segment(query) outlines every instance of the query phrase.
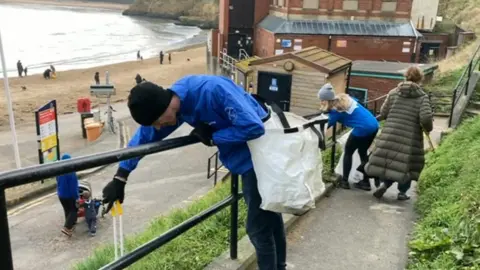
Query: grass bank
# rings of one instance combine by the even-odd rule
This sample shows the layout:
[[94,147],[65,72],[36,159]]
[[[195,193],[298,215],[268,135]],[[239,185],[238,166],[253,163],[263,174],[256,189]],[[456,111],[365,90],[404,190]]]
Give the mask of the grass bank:
[[[169,270],[189,270],[202,269],[207,265],[215,258],[221,255],[224,251],[228,250],[229,245],[230,217],[230,207],[227,208],[198,225],[161,248],[143,258],[137,263],[129,267],[129,269],[148,270],[160,269]],[[226,181],[224,184],[220,184],[204,196],[183,209],[177,209],[164,216],[154,219],[145,231],[127,238],[125,244],[126,253],[145,243],[157,237],[171,228],[217,203],[230,195],[230,181]],[[97,247],[90,257],[83,262],[75,266],[74,269],[81,270],[96,270],[114,260],[114,253],[113,244]],[[246,206],[243,200],[239,204],[239,228],[238,235],[240,240],[245,234]]]
[[480,269],[480,167],[478,163],[480,156],[480,116],[466,121],[461,127],[443,141],[434,153],[428,153],[426,166],[421,176],[418,188],[419,198],[416,205],[421,217],[415,227],[409,246],[411,250],[408,269],[415,270],[440,269]]

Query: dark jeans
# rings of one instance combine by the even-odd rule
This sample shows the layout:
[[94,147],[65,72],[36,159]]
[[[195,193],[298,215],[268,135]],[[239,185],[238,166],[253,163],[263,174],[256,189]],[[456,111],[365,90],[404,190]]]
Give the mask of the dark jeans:
[[72,198],[59,198],[62,205],[64,211],[65,219],[64,227],[70,230],[71,230],[77,221],[77,214],[76,199]]
[[[408,182],[401,184],[399,182],[398,187],[398,191],[401,193],[405,193],[410,189],[412,181],[408,181]],[[389,180],[384,180],[383,182],[387,188],[389,188],[396,182]]]
[[248,209],[246,229],[251,242],[255,248],[259,270],[286,270],[286,238],[283,220],[281,214],[263,210],[260,208],[261,200],[257,185],[257,180],[255,172],[252,168],[242,176],[244,198]]
[[364,174],[364,179],[368,179],[368,176],[364,172],[363,167],[368,161],[368,150],[375,138],[378,130],[368,136],[362,137],[353,136],[351,133],[345,145],[343,164],[343,180],[347,182],[349,177],[352,165],[353,156],[354,152],[358,149],[358,153],[360,157],[361,161],[361,167],[360,171]]
[[87,218],[86,221],[90,233],[95,234],[96,232],[96,224],[97,220],[96,217],[94,218]]

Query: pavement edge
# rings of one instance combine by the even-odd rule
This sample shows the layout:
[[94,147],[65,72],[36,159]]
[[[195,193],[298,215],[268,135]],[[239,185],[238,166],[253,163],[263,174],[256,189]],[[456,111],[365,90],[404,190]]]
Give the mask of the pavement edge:
[[[229,251],[224,252],[221,256],[217,257],[214,261],[204,268],[204,270],[246,270],[255,269],[256,257],[254,248],[250,242],[248,236],[244,236],[243,238],[238,241],[238,259],[234,260],[231,260]],[[329,197],[335,188],[335,184],[331,183],[325,183],[325,190],[320,194],[315,197],[316,205],[323,199]],[[287,214],[283,215],[285,230],[286,228],[287,233],[291,230],[293,226],[301,217]]]
[[[14,199],[7,200],[6,204],[8,210],[9,210],[31,200],[50,193],[56,189],[56,181],[50,182],[52,183],[47,183],[43,186],[38,189],[34,190]],[[126,129],[124,121],[118,121],[117,123],[119,128],[117,130],[119,131],[118,136],[118,148],[123,148],[127,145],[128,141]],[[80,180],[88,177],[103,170],[110,165],[101,166],[87,170],[82,171],[77,173],[78,179]]]

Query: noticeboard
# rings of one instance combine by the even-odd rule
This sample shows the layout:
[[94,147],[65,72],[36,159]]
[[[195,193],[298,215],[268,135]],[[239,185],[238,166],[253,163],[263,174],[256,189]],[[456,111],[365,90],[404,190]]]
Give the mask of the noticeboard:
[[57,111],[56,100],[53,100],[36,110],[35,113],[37,136],[38,147],[39,163],[41,164],[54,162],[60,160],[60,150],[58,134],[58,124]]

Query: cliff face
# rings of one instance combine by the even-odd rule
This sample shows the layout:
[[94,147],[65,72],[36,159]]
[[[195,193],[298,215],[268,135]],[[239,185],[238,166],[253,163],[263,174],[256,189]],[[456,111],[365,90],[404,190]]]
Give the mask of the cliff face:
[[133,4],[128,9],[123,12],[124,15],[140,16],[144,16],[179,20],[181,25],[193,25],[202,28],[216,28],[218,24],[219,5],[218,4],[219,0],[135,0]]

